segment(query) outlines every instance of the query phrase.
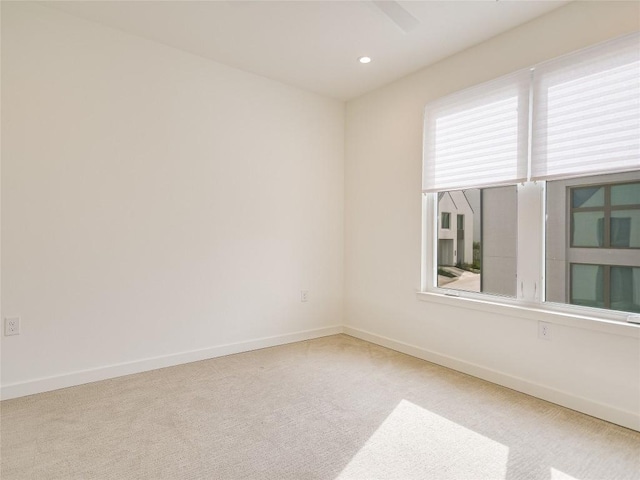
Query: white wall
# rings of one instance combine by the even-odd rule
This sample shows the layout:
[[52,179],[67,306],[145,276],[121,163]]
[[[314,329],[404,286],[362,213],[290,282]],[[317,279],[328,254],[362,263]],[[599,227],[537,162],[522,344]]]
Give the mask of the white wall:
[[[421,301],[415,293],[420,287],[421,237],[421,165],[423,110],[429,100],[545,60],[640,28],[640,5],[636,2],[575,2],[347,104],[345,185],[345,292],[347,332],[421,356],[634,428],[640,428],[640,345],[637,327],[606,328],[597,322],[582,322],[571,317],[550,317],[537,314],[522,314],[511,309],[489,308],[478,310],[473,304],[456,299]],[[553,320],[552,341],[537,340],[537,319]]]
[[[222,353],[339,331],[343,320],[343,208],[344,104],[231,68],[34,4],[2,4],[2,315],[22,317],[22,335],[2,338],[2,383],[4,398]],[[300,290],[309,290],[309,303],[300,303]]]

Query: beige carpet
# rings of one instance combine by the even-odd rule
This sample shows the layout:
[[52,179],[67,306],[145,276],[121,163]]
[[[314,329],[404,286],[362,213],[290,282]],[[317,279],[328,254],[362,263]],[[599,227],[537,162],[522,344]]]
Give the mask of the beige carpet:
[[7,401],[1,402],[1,480],[26,479],[385,479],[494,479],[596,480],[640,478],[640,434],[345,335],[334,336],[174,367]]

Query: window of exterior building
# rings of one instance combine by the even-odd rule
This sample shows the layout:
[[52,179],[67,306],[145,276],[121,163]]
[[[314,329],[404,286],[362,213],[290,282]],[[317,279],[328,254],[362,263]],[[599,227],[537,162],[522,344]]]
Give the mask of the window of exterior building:
[[441,214],[442,222],[442,228],[445,229],[450,229],[450,213],[448,212],[444,212]]
[[624,183],[626,184],[602,185],[579,187],[571,188],[571,247],[602,248],[640,248],[640,183]]
[[570,265],[571,278],[570,303],[577,305],[630,312],[640,313],[640,267],[601,265],[590,265],[574,263]]

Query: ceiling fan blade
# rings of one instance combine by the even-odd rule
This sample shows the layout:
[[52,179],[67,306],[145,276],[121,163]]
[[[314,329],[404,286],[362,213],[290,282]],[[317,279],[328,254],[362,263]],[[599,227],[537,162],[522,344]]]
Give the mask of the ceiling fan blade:
[[372,0],[373,4],[393,21],[404,33],[408,33],[417,27],[421,22],[411,14],[396,1],[388,0]]

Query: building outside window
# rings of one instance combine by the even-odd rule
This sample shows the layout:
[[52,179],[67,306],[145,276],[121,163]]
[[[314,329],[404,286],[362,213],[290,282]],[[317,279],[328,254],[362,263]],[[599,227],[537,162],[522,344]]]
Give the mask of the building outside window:
[[[438,286],[455,283],[455,288],[462,288],[472,291],[480,291],[480,276],[479,265],[473,268],[474,229],[466,231],[464,227],[466,217],[472,226],[476,217],[475,210],[480,209],[473,191],[451,191],[438,194],[438,214],[441,219],[441,226],[438,230]],[[451,215],[455,215],[456,221],[452,229]],[[476,203],[475,209],[471,202]],[[478,215],[476,221],[480,221]]]
[[640,313],[640,181],[630,181],[639,178],[637,173],[596,176],[569,181],[547,182],[547,230],[546,234],[547,256],[547,301],[631,312]]

